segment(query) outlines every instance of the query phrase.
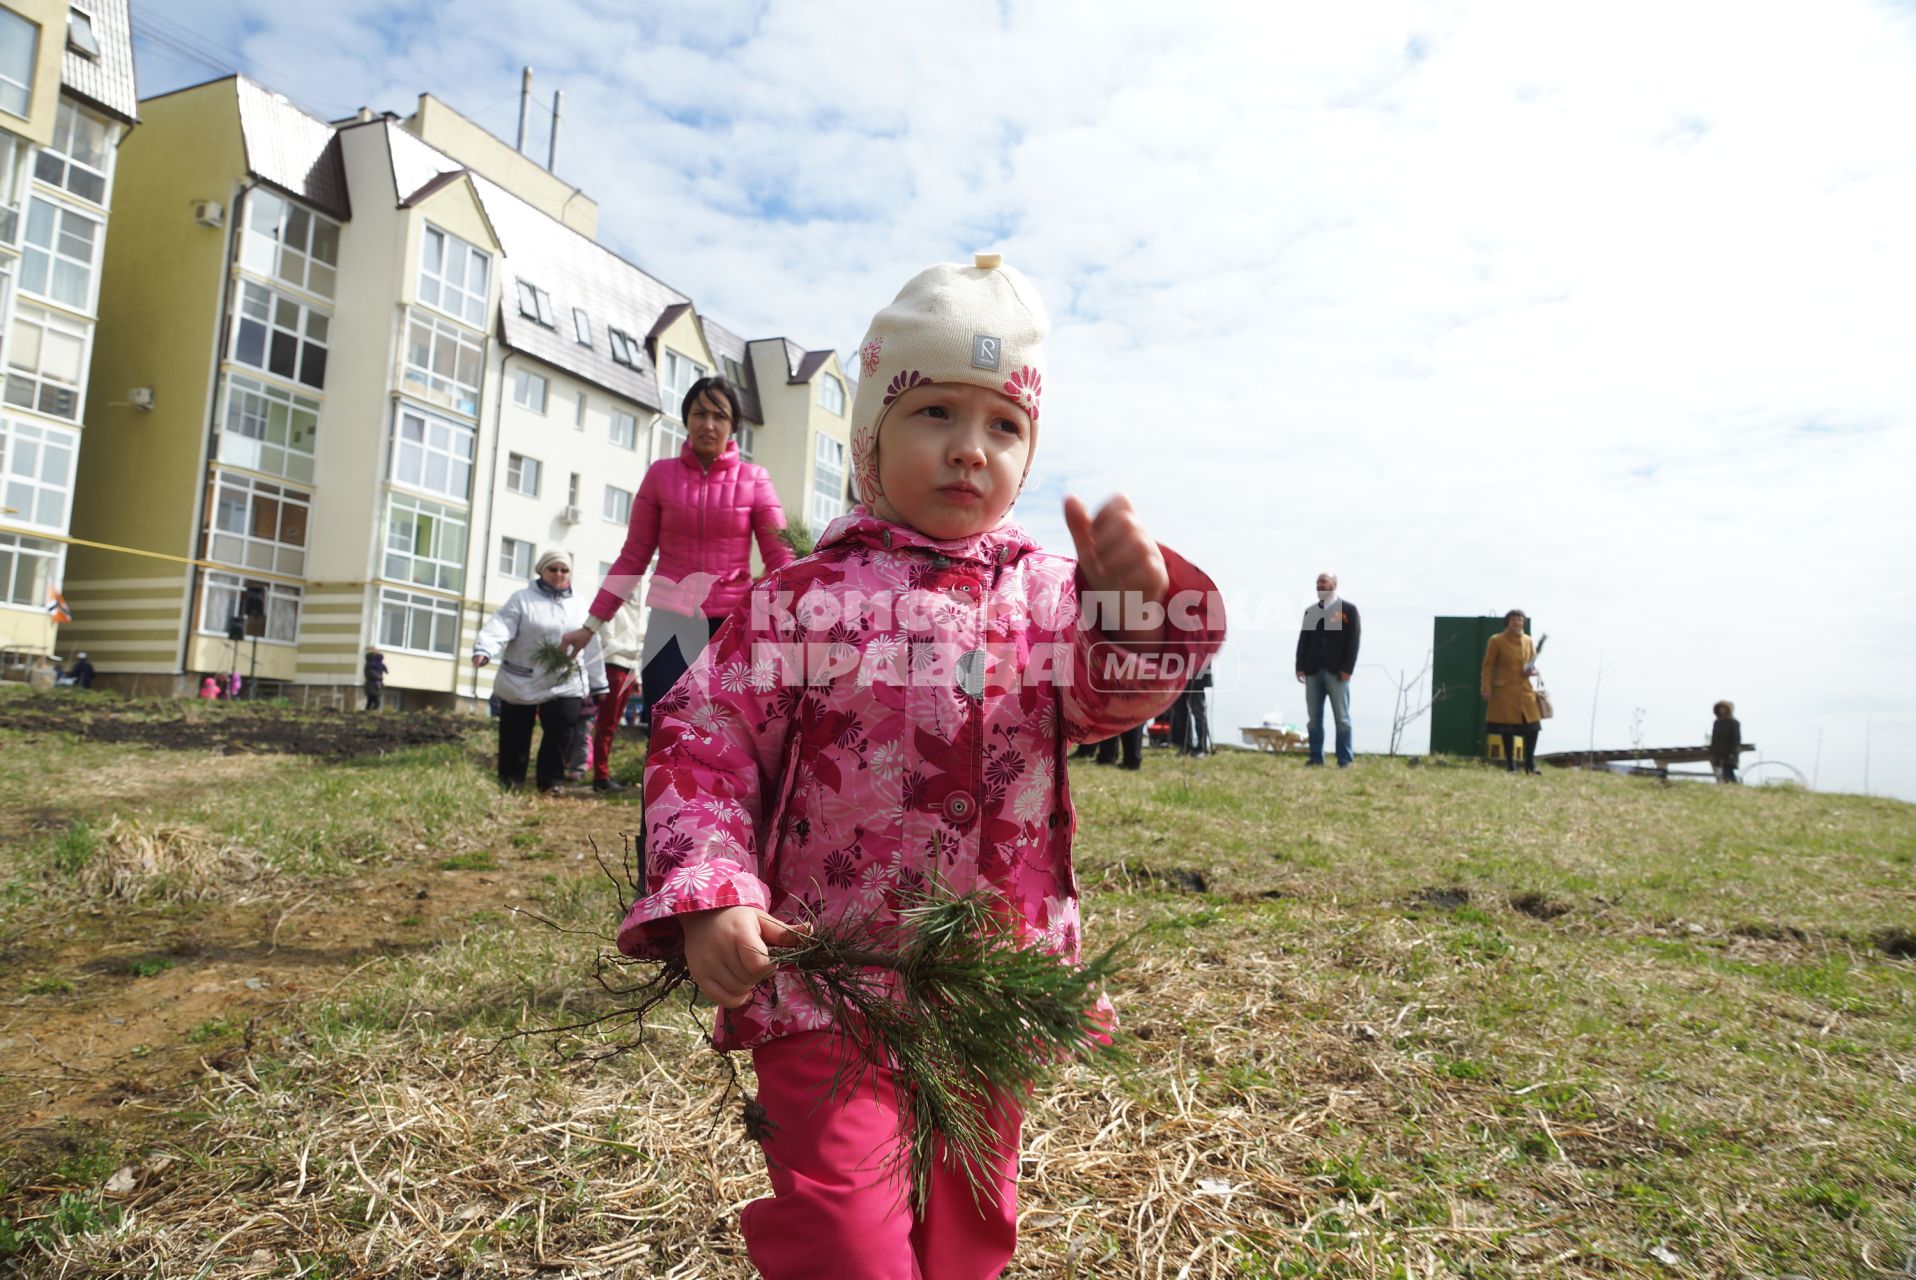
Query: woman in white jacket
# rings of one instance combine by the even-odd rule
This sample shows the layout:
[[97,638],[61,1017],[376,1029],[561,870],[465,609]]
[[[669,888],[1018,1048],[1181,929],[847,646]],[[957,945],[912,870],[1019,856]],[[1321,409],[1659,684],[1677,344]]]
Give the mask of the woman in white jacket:
[[571,558],[562,551],[547,551],[538,559],[532,584],[513,594],[479,632],[471,659],[476,668],[498,660],[500,669],[493,686],[502,703],[499,725],[498,779],[503,788],[518,789],[525,783],[534,719],[543,727],[535,777],[541,793],[558,794],[585,698],[597,696],[607,688],[600,647],[596,637],[575,662],[564,662],[558,646],[561,636],[583,624],[587,601],[574,595],[571,586]]

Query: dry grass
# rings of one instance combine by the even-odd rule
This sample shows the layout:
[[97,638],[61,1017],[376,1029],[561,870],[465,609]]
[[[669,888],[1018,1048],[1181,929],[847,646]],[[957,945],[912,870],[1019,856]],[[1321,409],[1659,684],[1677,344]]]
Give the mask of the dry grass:
[[[1135,1042],[1136,1068],[1122,1075],[1080,1067],[1035,1102],[1026,1126],[1018,1277],[1357,1277],[1394,1280],[1638,1277],[1910,1277],[1916,1265],[1916,965],[1878,940],[1916,925],[1916,810],[1880,801],[1554,775],[1533,786],[1477,771],[1367,763],[1350,775],[1297,770],[1289,760],[1226,758],[1178,767],[1154,757],[1143,776],[1079,770],[1089,942],[1150,926],[1149,941],[1114,995]],[[413,955],[383,960],[216,1057],[189,1098],[128,1110],[118,1126],[22,1161],[32,1173],[1,1196],[24,1270],[41,1275],[522,1275],[746,1277],[736,1210],[766,1190],[760,1159],[721,1100],[729,1077],[688,1012],[669,1015],[647,1051],[590,1067],[499,1036],[605,1007],[582,982],[595,941],[510,919]],[[586,935],[608,928],[611,902],[601,883],[553,880],[538,907]]]
[[87,899],[128,903],[140,901],[200,901],[247,902],[262,896],[270,886],[272,874],[255,855],[241,845],[215,837],[191,824],[145,823],[136,818],[115,817],[94,836],[94,850],[73,877],[75,888]]

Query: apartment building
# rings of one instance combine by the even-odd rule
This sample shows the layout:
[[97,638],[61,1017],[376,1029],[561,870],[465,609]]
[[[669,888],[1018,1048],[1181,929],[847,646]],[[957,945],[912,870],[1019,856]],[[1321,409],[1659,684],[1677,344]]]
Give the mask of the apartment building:
[[386,653],[388,702],[445,706],[488,696],[491,676],[463,660],[483,619],[526,580],[538,551],[557,545],[573,555],[584,588],[616,557],[644,468],[683,444],[679,399],[695,378],[721,369],[741,384],[747,409],[740,444],[768,466],[792,514],[825,519],[845,509],[849,392],[834,352],[808,352],[782,338],[747,342],[700,315],[693,300],[596,243],[594,202],[427,94],[408,118],[370,113],[328,123],[240,76],[147,100],[141,129],[120,160],[121,199],[144,210],[108,246],[128,267],[106,280],[94,383],[152,387],[150,406],[107,411],[80,462],[74,530],[98,547],[76,547],[66,577],[73,644],[85,643],[105,684],[182,693],[203,673],[236,670],[301,701],[348,701],[367,646]]
[[0,5],[0,354],[6,361],[4,395],[0,397],[0,647],[11,667],[43,665],[61,642],[57,592],[64,578],[76,472],[84,426],[98,406],[90,401],[88,371],[95,333],[117,150],[138,115],[127,0],[79,0],[55,3],[8,0]]

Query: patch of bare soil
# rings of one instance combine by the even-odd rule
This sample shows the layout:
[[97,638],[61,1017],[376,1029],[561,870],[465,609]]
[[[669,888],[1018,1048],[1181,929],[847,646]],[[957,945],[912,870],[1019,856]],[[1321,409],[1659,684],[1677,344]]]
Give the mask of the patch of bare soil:
[[15,948],[8,967],[26,975],[25,994],[0,1004],[0,1128],[27,1141],[54,1138],[72,1123],[110,1122],[122,1108],[164,1107],[166,1095],[210,1068],[228,1069],[256,1044],[270,1042],[295,1005],[346,990],[357,974],[394,956],[430,949],[467,933],[477,912],[507,913],[517,906],[533,910],[550,885],[545,876],[600,875],[589,841],[617,861],[620,831],[637,826],[639,806],[601,802],[584,793],[566,799],[529,801],[542,848],[530,852],[511,847],[505,829],[486,850],[497,862],[496,870],[446,870],[428,861],[394,863],[337,881],[307,882],[241,903],[81,909],[53,938]]
[[110,743],[135,743],[177,750],[214,750],[226,753],[263,752],[343,759],[461,740],[475,724],[472,718],[442,712],[368,713],[327,710],[291,710],[244,704],[206,708],[194,703],[117,702],[102,698],[77,699],[48,694],[12,700],[5,709],[4,727],[18,731],[70,733],[87,740]]

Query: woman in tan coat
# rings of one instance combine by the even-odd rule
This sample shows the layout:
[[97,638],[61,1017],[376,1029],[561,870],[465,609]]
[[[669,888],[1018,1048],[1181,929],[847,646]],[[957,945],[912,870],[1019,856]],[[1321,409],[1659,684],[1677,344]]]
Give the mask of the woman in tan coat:
[[1536,775],[1535,755],[1541,717],[1530,677],[1535,674],[1533,641],[1523,633],[1527,616],[1520,610],[1510,610],[1505,616],[1505,629],[1489,640],[1483,661],[1480,692],[1488,703],[1486,731],[1501,736],[1507,771],[1515,772],[1514,740],[1520,735],[1524,744],[1524,771]]

